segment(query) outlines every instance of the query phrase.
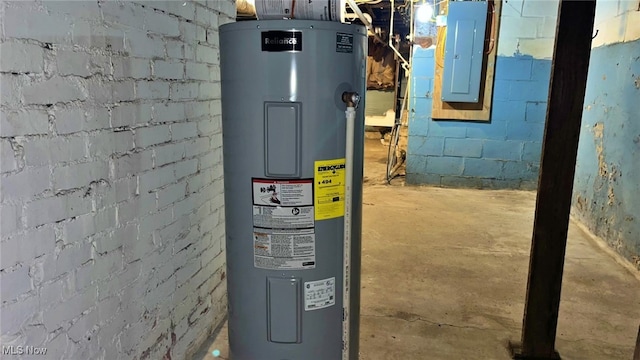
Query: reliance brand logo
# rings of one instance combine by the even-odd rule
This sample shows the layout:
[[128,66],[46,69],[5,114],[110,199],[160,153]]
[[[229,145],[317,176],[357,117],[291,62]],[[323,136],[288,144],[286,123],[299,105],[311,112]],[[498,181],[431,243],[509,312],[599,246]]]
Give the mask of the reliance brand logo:
[[265,38],[264,40],[264,44],[267,45],[297,45],[298,43],[298,39],[293,37],[289,38]]

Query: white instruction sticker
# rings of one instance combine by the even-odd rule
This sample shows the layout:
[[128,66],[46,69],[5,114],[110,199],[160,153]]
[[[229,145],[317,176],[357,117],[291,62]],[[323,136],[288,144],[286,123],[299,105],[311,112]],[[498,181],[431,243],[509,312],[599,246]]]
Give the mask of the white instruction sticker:
[[304,283],[305,311],[315,310],[325,308],[335,304],[335,277],[316,281],[306,282]]
[[279,230],[254,228],[254,266],[258,268],[276,270],[292,270],[311,269],[315,268],[315,236],[314,229],[277,229]]
[[253,180],[253,204],[260,206],[271,206],[275,207],[279,206],[288,207],[313,206],[313,179],[291,180],[254,179]]
[[283,207],[257,206],[253,205],[253,224],[255,227],[266,228],[291,229],[302,228],[313,228],[315,223],[314,216],[314,206],[298,207]]

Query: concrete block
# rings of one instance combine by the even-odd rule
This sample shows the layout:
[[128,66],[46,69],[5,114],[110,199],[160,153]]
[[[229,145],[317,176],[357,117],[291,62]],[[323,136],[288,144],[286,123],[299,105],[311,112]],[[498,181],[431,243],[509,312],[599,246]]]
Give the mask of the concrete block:
[[132,198],[137,195],[137,179],[133,178],[126,178],[122,179],[119,179],[113,182],[115,189],[116,202],[126,201]]
[[196,7],[196,22],[202,25],[206,28],[218,28],[218,13],[215,12],[205,7]]
[[37,296],[29,296],[31,297],[24,298],[16,302],[3,304],[0,313],[0,335],[12,335],[16,333],[16,329],[19,329],[26,323],[37,315],[39,311],[39,304]]
[[40,135],[47,134],[49,129],[48,115],[45,111],[39,110],[27,110],[21,109],[12,111],[2,109],[4,110],[0,110],[0,136],[5,137],[9,137],[29,135]]
[[191,62],[186,62],[186,78],[189,79],[208,81],[211,77],[211,70],[207,64],[203,64]]
[[529,57],[510,57],[498,56],[496,62],[496,67],[495,80],[530,80],[532,77],[533,58]]
[[465,158],[464,161],[464,166],[463,175],[468,177],[487,178],[500,178],[503,162],[504,161],[497,160],[485,159],[483,158],[479,159],[469,158]]
[[91,260],[92,258],[92,247],[91,243],[78,243],[73,245],[67,246],[62,249],[57,256],[48,256],[44,264],[44,276],[43,280],[47,281],[66,273],[70,272]]
[[530,122],[544,123],[546,120],[547,102],[527,102],[526,105],[525,121]]
[[32,227],[51,223],[89,213],[92,209],[91,198],[84,198],[84,192],[76,192],[72,193],[36,200],[25,205],[26,225]]
[[508,101],[493,101],[492,107],[492,114],[491,119],[492,123],[494,122],[507,123],[514,122],[519,122],[523,120],[526,112],[526,101],[522,100],[512,100]]
[[164,43],[161,37],[151,35],[141,30],[129,29],[126,33],[124,41],[125,50],[132,56],[136,57],[151,58],[163,58],[165,55],[165,48]]
[[71,3],[62,1],[51,1],[43,4],[50,12],[60,14],[72,15],[73,18],[84,18],[88,19],[100,17],[100,9],[98,3],[81,1],[83,2],[75,2]]
[[184,83],[171,83],[171,99],[176,99],[180,100],[185,99],[197,99],[199,92],[199,84],[195,82],[188,82]]
[[87,94],[83,88],[81,83],[76,79],[68,78],[53,77],[53,78],[39,82],[33,84],[25,87],[23,91],[24,103],[27,104],[54,104],[64,102],[68,102],[76,100],[83,100],[87,99]]
[[541,157],[542,144],[540,140],[535,142],[524,142],[524,146],[523,151],[522,160],[536,163],[540,163]]
[[185,58],[183,54],[184,54],[184,44],[182,41],[176,40],[166,40],[166,46],[167,56],[170,58],[177,59],[181,59]]
[[429,137],[461,138],[459,139],[465,138],[466,134],[466,122],[461,122],[439,121],[430,120],[428,123],[428,130],[427,134]]
[[435,137],[429,138],[421,136],[409,136],[408,147],[408,152],[419,155],[428,156],[428,155],[435,156],[440,156],[443,154],[444,144],[444,138],[439,138]]
[[101,181],[107,181],[109,170],[108,163],[105,161],[95,161],[93,162],[67,165],[54,169],[53,174],[53,186],[56,191],[67,189],[81,188],[88,187],[92,182]]
[[87,138],[89,145],[89,152],[94,159],[99,158],[108,158],[116,154],[122,154],[131,151],[134,147],[132,131],[121,131],[115,132],[107,131],[103,131],[94,136]]
[[218,65],[220,64],[219,59],[219,49],[218,49],[203,45],[198,45],[196,52],[196,58],[198,62]]
[[209,136],[221,133],[221,121],[218,119],[210,117],[204,117],[203,119],[197,122],[197,134],[201,136]]
[[31,278],[29,274],[29,266],[24,265],[13,269],[6,269],[0,273],[0,295],[3,302],[9,302],[32,290],[33,286]]
[[134,58],[128,57],[121,58],[113,56],[112,58],[114,70],[113,71],[114,78],[119,79],[126,78],[143,79],[147,79],[151,77],[151,61],[147,59]]
[[137,96],[141,99],[169,99],[169,83],[161,81],[138,81],[136,84],[136,92]]
[[444,156],[467,157],[482,157],[482,140],[476,139],[464,139],[446,138],[444,145]]
[[522,15],[525,17],[557,17],[559,4],[558,0],[527,0],[523,2]]
[[150,122],[152,117],[152,108],[150,104],[127,104],[125,103],[113,108],[111,112],[111,127],[115,128],[126,127],[141,124],[145,124]]
[[193,120],[202,117],[206,115],[210,115],[210,102],[198,101],[196,102],[189,102],[185,103],[185,113],[187,118]]
[[32,4],[26,3],[19,6],[4,7],[3,25],[5,38],[24,39],[29,39],[47,43],[68,44],[71,42],[71,29],[73,28],[71,19],[60,16],[52,16]]
[[55,118],[54,122],[56,131],[60,135],[64,135],[84,131],[89,131],[101,129],[106,129],[110,127],[110,118],[109,111],[105,108],[82,109],[78,108],[69,108],[65,109],[56,110],[54,114]]
[[44,49],[39,46],[31,44],[8,42],[0,43],[0,52],[2,55],[0,58],[0,71],[6,72],[27,73],[43,73],[44,69]]
[[91,75],[90,66],[90,54],[81,52],[67,51],[61,50],[56,52],[56,60],[58,72],[59,75],[72,75],[84,77]]
[[198,99],[221,99],[221,88],[220,83],[212,83],[206,82],[200,84]]
[[[118,274],[107,281],[98,285],[98,299],[102,300],[114,294],[118,294],[131,289],[133,284],[137,281],[140,275],[140,270],[141,262],[137,262],[133,263],[127,263],[123,272]],[[131,302],[126,302],[121,305],[127,305],[131,306]],[[123,295],[124,298],[136,298],[133,295],[128,297]],[[121,318],[127,320],[126,315]]]
[[[433,90],[433,79],[430,77],[414,77],[412,87],[412,96],[419,98],[432,98]],[[424,69],[424,66],[420,67]]]
[[32,198],[36,195],[51,189],[50,180],[50,172],[48,167],[39,167],[35,168],[29,168],[2,178],[0,185],[0,201],[15,200],[19,200],[26,201]]
[[179,141],[185,139],[193,138],[198,136],[198,124],[201,123],[189,122],[184,122],[180,123],[171,124],[170,127],[172,139],[174,141]]
[[507,139],[510,140],[537,141],[541,141],[543,136],[544,130],[544,123],[540,123],[518,122],[514,121],[507,124]]
[[442,176],[441,181],[441,186],[445,187],[458,188],[476,188],[478,189],[482,187],[482,179],[473,177],[453,176]]
[[87,157],[86,150],[85,139],[81,137],[55,137],[57,138],[31,139],[23,144],[23,148],[25,156],[26,164],[30,166],[34,166],[52,164],[82,160]]
[[[214,47],[219,48],[219,31],[218,33],[217,28],[215,29],[207,29],[206,34],[207,43]],[[216,21],[218,21],[217,18],[216,16]]]
[[96,234],[104,231],[114,226],[115,222],[115,209],[111,208],[96,212],[76,217],[75,219],[65,223],[62,229],[62,239],[65,244],[69,244],[83,241],[87,238]]
[[[487,139],[504,140],[506,137],[506,122],[492,119],[491,122],[472,122],[467,124],[466,135],[467,138],[478,139]],[[495,104],[494,107],[495,110]]]
[[508,100],[536,101],[539,102],[546,102],[548,98],[549,88],[549,78],[544,80],[524,81],[513,81],[511,84],[511,94]]
[[85,291],[62,303],[55,306],[49,311],[43,312],[43,323],[46,329],[51,332],[61,327],[70,321],[80,316],[85,311],[94,306],[97,298],[95,288],[90,288]]
[[198,171],[198,159],[193,159],[191,160],[184,160],[176,163],[175,168],[175,178],[179,180],[195,173]]
[[540,38],[536,39],[522,39],[519,41],[520,47],[520,52],[524,54],[530,55],[536,58],[541,59],[550,59],[553,54],[554,43],[555,39],[553,38]]
[[21,209],[17,206],[6,204],[2,204],[0,207],[0,237],[5,238],[17,230],[21,228]]
[[119,82],[115,82],[111,84],[111,91],[113,95],[113,99],[115,102],[128,101],[133,101],[137,100],[135,92],[135,81],[121,81]]
[[508,32],[510,36],[515,36],[519,38],[528,38],[535,39],[537,36],[537,30],[544,22],[544,18],[540,17],[502,16],[500,20],[500,27],[502,32]]
[[507,179],[535,180],[538,178],[539,166],[538,164],[523,161],[513,162],[509,161],[504,163],[502,174],[502,178]]
[[550,79],[551,71],[551,66],[552,64],[550,60],[536,59],[533,61],[532,74],[532,79]]
[[2,252],[0,252],[0,258],[3,268],[9,268],[21,263],[29,263],[35,258],[54,251],[56,238],[53,228],[47,227],[41,228],[28,230],[27,232],[19,235],[15,235],[2,242]]
[[185,147],[183,143],[172,144],[174,143],[154,148],[155,166],[158,167],[171,163],[175,162],[184,158],[185,152]]
[[185,107],[184,103],[178,102],[174,102],[168,103],[154,105],[154,122],[159,123],[164,123],[180,121],[184,121],[185,117]]
[[522,141],[504,141],[484,140],[483,145],[482,157],[488,159],[513,160],[520,160],[522,155],[523,145]]
[[156,125],[150,127],[140,128],[135,130],[135,143],[136,147],[141,148],[145,148],[149,146],[159,144],[170,141],[171,137],[170,132],[169,125]]
[[156,60],[153,65],[154,75],[159,78],[166,79],[184,79],[184,64],[180,62],[167,61],[163,60]]
[[180,21],[173,17],[167,15],[161,12],[157,12],[152,10],[146,10],[144,16],[144,28],[148,31],[154,33],[160,34],[166,36],[179,36],[180,32],[179,25]]
[[197,25],[190,22],[181,21],[180,24],[180,28],[181,36],[182,40],[186,43],[195,44],[197,41],[198,36],[197,33],[198,32]]
[[[428,156],[426,162],[426,171],[423,172],[427,174],[446,175],[461,175],[463,171],[464,167],[463,158],[455,157],[436,157]],[[446,147],[446,140],[445,145]]]
[[[506,101],[511,100],[511,81],[507,80],[501,80],[496,78],[494,82],[493,93],[493,102],[500,101]],[[496,72],[496,77],[500,76],[500,72]]]
[[184,3],[169,1],[138,1],[138,3],[143,4],[148,7],[160,10],[168,14],[172,14],[189,20],[195,20],[195,4],[190,2]]
[[[98,317],[98,322],[103,324],[114,318],[119,311],[120,302],[120,298],[116,295],[115,295],[100,301],[97,305]],[[108,337],[106,338],[102,338],[101,341],[108,342],[114,338]]]

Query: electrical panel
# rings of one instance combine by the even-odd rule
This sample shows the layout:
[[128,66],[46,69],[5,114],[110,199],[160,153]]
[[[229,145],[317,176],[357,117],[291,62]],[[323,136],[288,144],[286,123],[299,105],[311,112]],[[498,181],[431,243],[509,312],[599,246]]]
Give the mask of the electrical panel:
[[442,83],[442,101],[449,102],[456,102],[475,103],[479,101],[479,96],[482,80],[482,75],[484,51],[484,44],[487,16],[488,3],[484,1],[451,1],[448,8],[446,39]]

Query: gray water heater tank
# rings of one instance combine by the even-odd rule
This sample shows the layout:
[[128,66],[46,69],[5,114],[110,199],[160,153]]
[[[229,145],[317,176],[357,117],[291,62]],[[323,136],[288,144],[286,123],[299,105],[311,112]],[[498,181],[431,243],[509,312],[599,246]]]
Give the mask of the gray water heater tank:
[[[366,30],[363,26],[324,21],[297,20],[239,21],[221,26],[220,37],[227,271],[229,311],[228,318],[230,357],[234,360],[321,360],[358,359],[359,309],[364,122],[364,102],[356,108],[355,124],[351,219],[351,239],[345,268],[343,233],[345,221],[345,179],[346,106],[342,99],[344,92],[356,92],[364,97],[367,47]],[[348,320],[343,325],[343,314],[348,314]]]

